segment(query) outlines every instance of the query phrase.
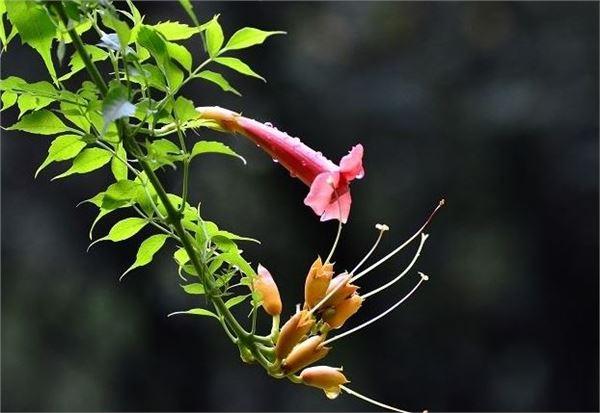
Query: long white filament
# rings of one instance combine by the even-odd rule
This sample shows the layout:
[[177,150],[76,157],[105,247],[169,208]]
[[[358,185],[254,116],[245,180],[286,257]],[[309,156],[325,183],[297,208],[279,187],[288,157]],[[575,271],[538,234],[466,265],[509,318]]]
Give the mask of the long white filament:
[[437,211],[444,205],[445,201],[442,199],[423,225],[411,237],[398,247],[382,258],[378,261],[367,268],[358,274],[354,275],[349,282],[355,281],[361,277],[385,262],[407,246],[425,229]]
[[332,343],[332,342],[349,335],[362,329],[368,326],[378,320],[382,318],[391,312],[409,298],[419,287],[424,281],[428,280],[428,276],[420,272],[419,271],[420,279],[413,289],[400,300],[389,308],[377,316],[351,329],[326,340],[322,344],[323,346]]
[[368,252],[363,258],[355,267],[350,273],[352,274],[356,272],[372,254],[373,253],[380,242],[385,231],[389,230],[388,226],[384,224],[377,224],[375,228],[379,229],[379,234],[375,242],[371,248]]
[[420,243],[418,248],[412,260],[404,270],[396,277],[392,280],[385,284],[361,296],[363,300],[380,292],[393,285],[407,274],[412,268],[418,259],[425,243],[429,236],[428,234],[422,233]]
[[403,413],[411,413],[404,410],[399,409],[389,405],[379,402],[361,394],[343,385],[340,385],[340,388],[347,393],[354,396],[359,398],[372,404],[389,410],[398,412]]

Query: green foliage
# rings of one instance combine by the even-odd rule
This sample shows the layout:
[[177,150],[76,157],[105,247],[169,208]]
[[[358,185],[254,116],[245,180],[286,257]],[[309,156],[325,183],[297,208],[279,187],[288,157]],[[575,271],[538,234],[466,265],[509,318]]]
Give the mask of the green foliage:
[[196,295],[201,295],[205,293],[205,290],[203,284],[199,283],[191,283],[193,284],[180,285],[187,294]]
[[215,57],[219,52],[224,41],[224,37],[222,29],[218,21],[218,14],[206,25],[205,31],[207,51],[210,57]]
[[216,141],[198,141],[193,147],[191,152],[190,159],[202,154],[212,153],[221,154],[227,155],[239,158],[246,165],[246,160],[226,145],[220,142]]
[[130,238],[135,235],[149,223],[146,219],[135,217],[130,217],[122,220],[113,225],[109,232],[106,236],[99,239],[92,244],[90,246],[100,241],[109,241],[118,242],[123,241]]
[[[17,76],[9,76],[0,80],[2,110],[18,110],[18,121],[6,130],[53,136],[46,158],[37,169],[35,176],[53,163],[68,162],[68,169],[52,180],[92,172],[109,165],[111,173],[103,191],[83,202],[95,206],[95,215],[89,231],[90,240],[97,223],[114,217],[112,212],[119,211],[120,219],[111,226],[107,234],[91,243],[89,247],[101,241],[119,242],[132,238],[144,228],[155,230],[140,243],[133,262],[120,278],[133,270],[150,264],[169,238],[176,243],[173,255],[180,276],[186,280],[181,288],[196,301],[200,295],[217,307],[220,316],[202,307],[170,314],[186,314],[213,317],[223,324],[231,308],[248,299],[247,284],[257,275],[236,243],[257,240],[232,233],[201,217],[195,193],[190,193],[190,165],[197,156],[209,154],[224,155],[246,161],[230,147],[218,141],[191,140],[190,129],[209,128],[219,130],[215,122],[200,119],[195,109],[197,103],[180,93],[183,87],[194,80],[215,84],[224,91],[240,95],[219,70],[265,80],[232,52],[263,43],[269,37],[283,32],[244,28],[236,31],[227,41],[217,15],[200,25],[190,0],[179,0],[194,25],[168,21],[152,24],[143,17],[132,2],[28,1],[0,1],[0,40],[4,50],[12,38],[17,35],[40,55],[50,75],[50,81],[29,82]],[[167,167],[183,173],[181,194],[166,193],[159,176]],[[202,37],[204,50],[191,50],[184,44],[195,36]],[[85,42],[78,36],[86,31],[89,42]],[[238,295],[234,289],[241,286],[245,291]],[[90,80],[76,83],[85,74]]]
[[206,316],[213,317],[217,319],[218,319],[218,316],[212,312],[208,310],[200,308],[196,308],[185,311],[174,312],[169,314],[168,317],[179,314],[185,314],[202,316]]
[[45,109],[36,111],[24,116],[21,120],[9,127],[8,130],[16,130],[42,135],[52,135],[70,131],[71,129],[62,122],[57,115]]
[[53,180],[63,178],[73,174],[85,174],[99,169],[108,163],[113,155],[110,152],[104,149],[98,148],[87,148],[80,152],[73,161],[72,165],[68,170],[52,179]]
[[229,83],[220,73],[214,72],[210,70],[205,70],[196,75],[196,76],[204,79],[217,85],[224,91],[233,93],[239,96],[241,96],[240,92],[233,88]]
[[6,1],[5,5],[9,20],[18,32],[23,42],[28,44],[40,54],[53,80],[56,82],[57,78],[56,72],[51,57],[52,44],[56,34],[56,27],[49,16],[45,8],[37,2],[29,0],[21,1]]
[[151,236],[145,240],[141,243],[136,256],[135,262],[121,275],[120,280],[128,273],[132,270],[146,265],[152,261],[154,256],[163,246],[169,235],[161,234],[157,234]]
[[188,39],[194,35],[200,33],[201,29],[177,22],[166,21],[168,22],[162,22],[152,26],[155,30],[163,36],[166,40],[171,41],[180,40],[184,40]]
[[85,147],[86,143],[82,141],[81,136],[77,135],[62,135],[53,140],[48,150],[48,155],[35,173],[35,177],[46,167],[52,163],[71,159],[77,156]]
[[266,82],[266,80],[255,72],[245,63],[239,59],[231,57],[215,57],[214,61],[222,65],[232,69],[242,74],[258,78]]
[[239,30],[233,34],[225,46],[221,51],[221,53],[228,51],[242,49],[261,44],[270,36],[278,34],[287,34],[283,31],[264,31],[259,29],[248,27],[246,27]]

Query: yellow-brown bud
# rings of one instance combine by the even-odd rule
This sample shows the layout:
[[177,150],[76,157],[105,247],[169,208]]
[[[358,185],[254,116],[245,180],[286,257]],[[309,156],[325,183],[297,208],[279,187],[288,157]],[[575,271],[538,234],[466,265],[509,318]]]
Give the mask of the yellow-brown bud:
[[319,256],[312,265],[308,273],[305,284],[305,308],[309,309],[316,305],[325,296],[333,274],[333,264],[329,263],[323,264]]
[[324,312],[322,318],[332,329],[340,328],[352,315],[356,313],[361,306],[363,299],[359,295],[355,293],[341,302],[333,308]]
[[325,357],[331,348],[330,347],[326,347],[322,344],[325,337],[321,335],[311,337],[297,345],[293,349],[285,359],[282,366],[283,371],[287,374],[293,373]]
[[339,395],[341,391],[340,386],[349,382],[342,372],[340,368],[335,368],[327,366],[315,366],[304,369],[299,376],[304,384],[322,389],[328,398],[333,399]]
[[309,332],[315,323],[313,316],[307,311],[307,310],[303,310],[296,313],[282,327],[279,334],[275,349],[276,357],[280,360],[284,359],[292,350],[297,343]]
[[258,276],[253,280],[253,289],[261,295],[262,301],[262,305],[266,313],[272,316],[275,316],[281,314],[282,308],[282,304],[279,292],[277,286],[268,270],[259,263],[257,271]]
[[[359,287],[355,285],[347,284],[351,277],[351,275],[347,273],[342,273],[333,278],[330,283],[327,292],[327,296],[331,291],[336,290],[336,291],[325,303],[323,307],[324,308],[338,305],[340,303],[345,299],[353,294]],[[341,287],[337,287],[341,284],[344,285]]]
[[202,119],[209,120],[214,122],[221,128],[226,131],[231,132],[240,132],[241,129],[238,123],[238,119],[240,115],[232,111],[216,106],[211,107],[197,107],[196,110],[199,114]]

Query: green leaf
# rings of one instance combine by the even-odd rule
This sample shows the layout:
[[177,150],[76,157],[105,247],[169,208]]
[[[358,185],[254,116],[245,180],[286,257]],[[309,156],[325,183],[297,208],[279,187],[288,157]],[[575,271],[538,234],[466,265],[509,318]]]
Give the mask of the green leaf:
[[207,25],[205,31],[207,51],[210,57],[216,56],[221,48],[224,40],[223,32],[218,20],[219,15],[216,15]]
[[100,209],[98,214],[92,223],[90,227],[88,235],[90,240],[94,239],[93,238],[93,232],[96,225],[102,218],[114,210],[112,210]]
[[212,274],[225,262],[240,269],[243,273],[247,275],[252,277],[256,277],[256,272],[252,268],[248,262],[238,253],[234,252],[228,252],[226,253],[222,253],[215,258],[211,263],[209,267],[209,272]]
[[218,236],[220,236],[228,239],[234,241],[245,241],[254,242],[259,244],[262,243],[258,240],[253,238],[241,236],[224,230],[219,230],[212,235],[213,237]]
[[177,22],[166,21],[168,22],[162,22],[152,26],[155,30],[162,34],[166,40],[172,41],[175,40],[183,40],[187,39],[200,32],[201,30],[195,27],[191,27],[185,24]]
[[281,34],[287,34],[283,31],[265,31],[258,29],[249,27],[245,27],[235,32],[221,51],[222,53],[228,50],[234,50],[246,48],[263,43],[265,39],[272,35]]
[[119,242],[130,238],[136,234],[148,224],[148,221],[142,218],[136,217],[129,217],[131,218],[126,218],[118,222],[112,227],[107,235],[91,244],[90,243],[90,247],[98,242],[107,240],[115,242]]
[[[63,116],[70,122],[78,128],[84,131],[89,133],[91,128],[91,124],[89,120],[85,117],[85,112],[83,112],[81,107],[77,105],[62,101],[60,104],[60,109]],[[93,118],[96,113],[89,113],[90,117]],[[91,108],[92,104],[88,104],[88,108]],[[102,123],[100,118],[100,127]]]
[[37,105],[37,99],[34,95],[24,94],[18,97],[18,107],[20,112],[19,114],[19,118],[24,114],[29,111],[34,110]]
[[14,105],[17,101],[18,95],[13,92],[7,91],[2,93],[1,97],[2,105],[2,109],[0,110],[4,110],[9,108]]
[[241,303],[251,296],[251,294],[247,294],[247,295],[236,296],[236,297],[231,298],[225,302],[225,306],[229,309]]
[[53,113],[45,109],[36,111],[26,115],[18,122],[6,129],[11,130],[18,130],[35,134],[46,135],[52,135],[67,131],[70,129]]
[[71,159],[78,155],[86,145],[86,143],[82,141],[80,136],[76,135],[62,135],[53,140],[48,150],[48,155],[35,173],[35,177],[47,166],[51,163]]
[[246,165],[246,160],[226,145],[220,142],[216,141],[199,141],[193,146],[190,159],[194,158],[195,156],[207,153],[214,153],[227,155],[236,157],[240,159]]
[[147,49],[154,58],[159,65],[163,67],[168,59],[168,53],[165,41],[152,29],[148,26],[142,25],[139,31],[137,39],[140,45]]
[[[69,64],[70,68],[70,72],[60,77],[59,80],[63,81],[68,79],[78,72],[84,69],[85,65],[79,53],[75,52],[72,56]],[[94,62],[102,61],[107,59],[109,55],[106,51],[96,46],[90,45],[84,45],[84,49],[86,53],[90,58]]]
[[183,123],[193,119],[198,118],[198,114],[192,101],[181,96],[179,96],[175,102],[173,108],[174,113],[177,119],[181,123]]
[[201,72],[196,76],[204,79],[216,84],[224,91],[233,93],[241,97],[241,94],[229,84],[229,82],[219,73],[214,72],[209,70],[205,70]]
[[136,110],[135,105],[129,102],[127,94],[127,88],[119,83],[117,82],[113,82],[110,87],[108,92],[102,104],[102,113],[104,121],[104,133],[110,123],[116,120],[134,115]]
[[185,248],[181,247],[174,253],[173,257],[179,266],[185,265],[188,261],[189,263],[190,259]]
[[184,159],[184,156],[179,147],[168,139],[157,139],[150,144],[148,148],[148,158],[150,165],[154,170],[165,165],[169,165],[174,167],[174,162]]
[[125,163],[127,158],[127,154],[122,143],[119,143],[116,148],[116,154],[112,156],[111,165],[111,170],[114,176],[117,181],[123,180],[127,180],[128,176],[128,169]]
[[6,12],[6,9],[5,0],[0,0],[0,40],[3,47],[3,48],[7,45],[7,41],[5,29],[4,27],[3,16]]
[[23,42],[28,44],[40,54],[51,76],[56,82],[57,76],[51,59],[52,43],[56,33],[56,27],[47,12],[45,8],[34,1],[7,1],[5,3],[9,19],[13,25],[16,27]]
[[99,148],[88,148],[80,152],[74,160],[72,166],[65,172],[51,179],[53,180],[58,179],[74,174],[83,174],[91,172],[100,168],[108,163],[113,155],[109,151]]
[[142,73],[136,68],[132,68],[130,72],[130,76],[131,80],[144,86],[148,85],[161,91],[165,91],[165,79],[163,74],[159,68],[155,65],[149,64],[144,64],[140,67],[142,68]]
[[176,88],[182,83],[184,76],[183,72],[173,63],[168,59],[165,64],[163,69],[166,77],[168,81],[169,88]]
[[151,236],[142,242],[139,248],[137,253],[135,262],[123,273],[119,279],[120,280],[129,272],[134,269],[144,266],[150,263],[155,255],[163,246],[165,242],[169,235],[163,234],[157,234]]
[[218,57],[213,60],[220,64],[230,68],[242,74],[258,78],[266,82],[266,80],[251,69],[247,64],[240,60],[236,58],[230,57]]
[[191,71],[192,63],[192,56],[190,52],[183,46],[172,42],[167,42],[166,45],[169,56],[180,64],[184,68],[189,72]]
[[181,285],[181,286],[184,290],[187,293],[193,295],[201,295],[205,293],[204,286],[200,283],[191,283],[193,284]]
[[132,181],[126,180],[122,180],[110,185],[105,192],[101,206],[105,209],[113,209],[128,204],[136,199],[142,184]]
[[213,317],[217,319],[219,319],[217,315],[210,311],[205,309],[199,308],[195,308],[185,311],[181,311],[175,312],[168,314],[168,317],[175,315],[182,314],[186,314],[204,316],[208,316]]

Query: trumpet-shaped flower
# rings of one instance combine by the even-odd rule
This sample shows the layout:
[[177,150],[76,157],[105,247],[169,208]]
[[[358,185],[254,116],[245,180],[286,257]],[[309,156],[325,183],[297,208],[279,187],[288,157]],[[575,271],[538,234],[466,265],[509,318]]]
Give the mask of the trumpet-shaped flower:
[[305,205],[311,207],[315,213],[321,217],[321,221],[336,219],[343,223],[347,221],[351,205],[351,199],[349,186],[350,182],[356,179],[361,179],[364,175],[364,169],[362,164],[363,148],[360,144],[356,145],[341,160],[338,166],[319,152],[312,149],[303,143],[297,138],[292,137],[267,123],[263,123],[247,118],[229,110],[218,107],[200,107],[196,109],[202,118],[214,121],[223,129],[230,132],[239,133],[249,138],[289,171],[291,175],[298,178],[311,188],[304,201]]

